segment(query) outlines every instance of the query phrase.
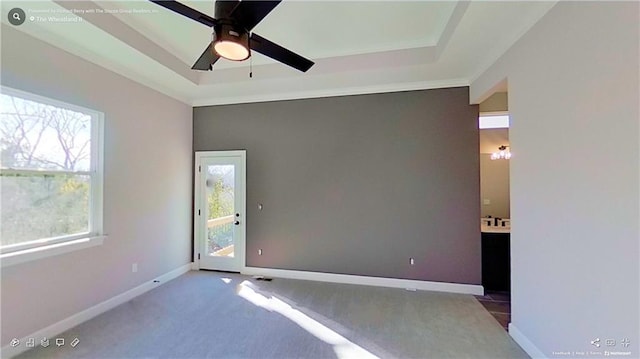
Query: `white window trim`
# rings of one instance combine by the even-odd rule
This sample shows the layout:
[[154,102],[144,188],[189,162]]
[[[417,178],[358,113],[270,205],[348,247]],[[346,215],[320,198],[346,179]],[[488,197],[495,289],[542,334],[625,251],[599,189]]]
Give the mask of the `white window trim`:
[[103,207],[104,145],[104,114],[101,112],[8,87],[2,86],[0,88],[3,94],[83,113],[90,115],[92,120],[91,133],[91,157],[90,170],[73,172],[69,171],[53,171],[23,170],[16,168],[3,168],[2,173],[12,173],[19,172],[24,173],[33,172],[34,174],[63,173],[91,175],[91,191],[89,207],[89,233],[78,233],[59,237],[42,239],[6,246],[2,250],[0,256],[1,268],[38,259],[70,252],[103,244],[105,237],[103,230]]
[[86,237],[73,240],[68,240],[59,243],[12,252],[0,255],[0,263],[2,268],[40,259],[58,255],[92,247],[102,245],[107,236],[97,236],[93,237]]

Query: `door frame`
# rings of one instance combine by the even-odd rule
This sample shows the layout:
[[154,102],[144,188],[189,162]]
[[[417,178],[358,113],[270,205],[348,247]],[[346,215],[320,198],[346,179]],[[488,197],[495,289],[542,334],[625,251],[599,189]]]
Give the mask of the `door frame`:
[[237,241],[237,256],[240,267],[238,269],[239,272],[244,272],[246,268],[246,223],[247,219],[246,208],[246,150],[226,150],[222,151],[195,151],[194,178],[194,197],[193,220],[193,262],[192,269],[196,270],[200,270],[200,250],[202,246],[198,239],[204,240],[205,236],[202,232],[202,226],[199,225],[201,220],[198,213],[205,214],[203,199],[201,175],[201,167],[203,159],[215,157],[239,157],[241,161],[240,189],[235,189],[235,196],[239,196],[240,209],[236,209],[236,212],[242,214],[238,228],[242,234],[233,239]]

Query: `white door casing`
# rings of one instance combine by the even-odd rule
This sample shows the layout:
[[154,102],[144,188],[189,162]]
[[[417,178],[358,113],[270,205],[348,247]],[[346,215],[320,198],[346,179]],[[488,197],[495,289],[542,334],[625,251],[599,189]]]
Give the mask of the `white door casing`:
[[246,151],[242,150],[234,151],[201,151],[195,153],[194,196],[194,263],[196,269],[205,269],[236,272],[241,272],[245,267],[246,243]]

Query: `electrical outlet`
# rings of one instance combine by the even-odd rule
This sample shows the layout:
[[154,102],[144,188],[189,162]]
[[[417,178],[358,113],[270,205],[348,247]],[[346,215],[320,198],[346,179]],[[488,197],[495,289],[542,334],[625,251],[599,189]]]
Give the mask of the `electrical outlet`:
[[258,255],[262,255],[262,249],[258,249]]
[[484,205],[491,205],[491,200],[489,199],[484,199],[483,202]]
[[414,258],[410,258],[410,262],[409,260],[411,266],[415,265],[415,261]]
[[138,270],[138,265],[137,263],[133,263],[132,266],[131,270],[132,270],[133,273],[136,273]]

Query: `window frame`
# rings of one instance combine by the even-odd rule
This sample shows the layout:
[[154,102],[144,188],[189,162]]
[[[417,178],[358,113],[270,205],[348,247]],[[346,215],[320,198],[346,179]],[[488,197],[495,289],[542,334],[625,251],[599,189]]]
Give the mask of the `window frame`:
[[[2,268],[8,263],[12,264],[32,260],[27,257],[34,257],[32,253],[39,253],[35,257],[40,258],[44,256],[42,252],[52,248],[51,255],[73,250],[74,244],[80,244],[77,249],[86,248],[88,243],[95,245],[101,244],[104,238],[103,225],[103,199],[104,165],[104,114],[98,111],[5,86],[0,86],[0,93],[59,108],[82,113],[91,116],[91,132],[90,136],[91,146],[90,166],[88,171],[48,170],[24,169],[0,166],[0,174],[55,175],[64,174],[89,176],[90,184],[88,230],[87,232],[47,238],[43,238],[22,243],[11,244],[4,246],[0,245],[0,259],[2,259]],[[15,259],[22,254],[28,255],[24,258]],[[59,250],[66,247],[67,250]]]

